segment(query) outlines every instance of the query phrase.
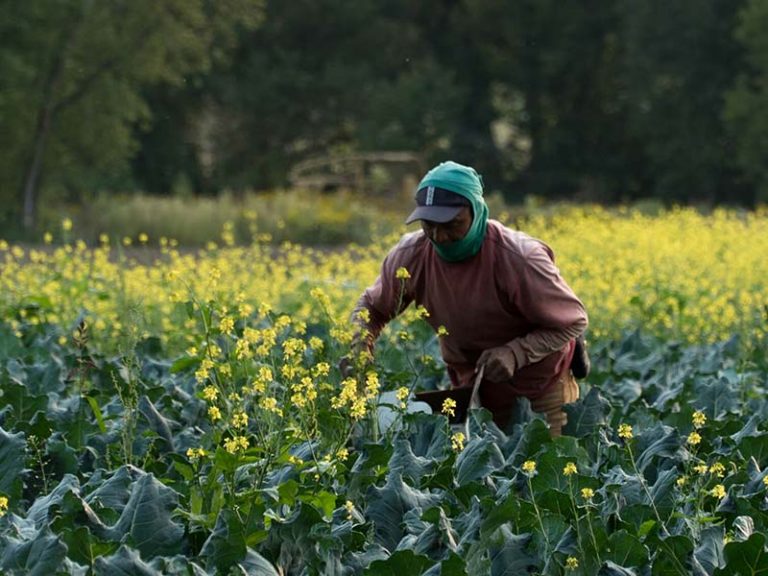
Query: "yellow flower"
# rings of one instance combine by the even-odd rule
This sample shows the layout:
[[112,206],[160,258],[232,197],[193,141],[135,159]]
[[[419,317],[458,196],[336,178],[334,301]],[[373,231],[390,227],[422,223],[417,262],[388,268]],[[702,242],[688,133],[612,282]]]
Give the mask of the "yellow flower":
[[765,486],[768,487],[768,475],[767,475],[763,477],[762,481]]
[[566,476],[570,476],[577,473],[577,468],[574,462],[568,462],[564,468],[562,473]]
[[578,559],[574,557],[570,556],[566,559],[566,566],[565,566],[567,570],[574,570],[578,568],[579,564]]
[[406,280],[411,278],[409,271],[404,267],[399,267],[396,271],[396,279]]
[[346,461],[349,456],[349,452],[347,448],[342,448],[338,450],[336,454],[336,458],[341,461]]
[[534,474],[536,471],[536,464],[533,460],[528,460],[523,463],[522,468],[523,472],[530,476]]
[[68,217],[63,219],[61,223],[62,229],[66,232],[72,230],[73,224],[72,220]]
[[443,337],[448,335],[449,333],[445,326],[441,325],[439,327],[438,325],[437,333],[438,337]]
[[216,421],[221,419],[221,412],[219,408],[215,406],[211,406],[208,410],[208,414],[211,420],[215,422]]
[[230,334],[234,327],[234,319],[229,316],[224,316],[220,321],[219,325],[219,329],[221,333],[226,334]]
[[45,244],[47,245],[52,243],[53,239],[53,235],[49,232],[45,232],[43,237],[44,243]]
[[205,400],[210,401],[214,401],[217,397],[219,393],[218,389],[214,386],[210,385],[203,388],[203,396]]
[[138,239],[140,243],[145,244],[147,243],[149,239],[147,234],[145,233],[141,233],[138,235]]
[[695,428],[700,428],[704,426],[707,420],[706,416],[703,412],[699,411],[695,411],[692,416],[692,421]]
[[706,464],[699,464],[695,466],[694,467],[693,469],[696,473],[701,474],[705,474],[708,472],[709,468]]
[[401,409],[406,407],[406,402],[405,402],[409,395],[409,388],[402,385],[396,392],[396,397],[400,404]]
[[380,387],[378,376],[375,372],[371,371],[366,374],[366,385],[365,389],[368,398],[373,398],[378,394]]
[[725,474],[725,466],[720,462],[715,462],[710,466],[709,471],[711,474],[716,476],[719,478],[723,478]]
[[633,439],[633,431],[632,426],[628,424],[622,423],[618,429],[618,434],[620,438],[627,439]]
[[247,450],[249,446],[249,443],[246,437],[242,436],[235,436],[235,437],[225,440],[224,445],[226,451],[233,454]]
[[590,488],[582,488],[581,493],[582,498],[586,500],[591,500],[594,496],[594,490]]
[[0,517],[4,516],[8,510],[9,502],[8,498],[4,496],[0,496]]
[[688,477],[686,476],[681,476],[676,479],[676,485],[679,487],[683,487],[688,481]]
[[715,486],[715,487],[711,489],[710,494],[712,496],[719,499],[723,499],[728,494],[723,484],[719,484]]
[[690,445],[695,446],[701,443],[702,438],[701,437],[699,433],[694,431],[689,434],[687,438],[687,443]]
[[345,503],[345,508],[347,512],[347,516],[348,520],[353,520],[354,504],[352,501],[348,500]]
[[238,411],[233,414],[232,419],[232,426],[236,428],[243,428],[247,426],[248,422],[248,415],[242,411]]
[[369,309],[365,308],[361,308],[356,314],[357,319],[367,324],[368,323],[370,322],[370,313]]
[[273,413],[279,416],[283,415],[282,410],[278,406],[277,400],[273,397],[263,397],[259,403],[260,407],[265,410]]
[[441,412],[446,415],[451,417],[455,416],[456,401],[451,398],[446,398],[443,403]]
[[457,432],[452,435],[451,440],[453,450],[458,452],[462,450],[464,446],[465,440],[465,435],[461,432]]
[[195,462],[201,458],[207,456],[205,450],[201,448],[189,448],[186,453],[186,454],[190,461]]

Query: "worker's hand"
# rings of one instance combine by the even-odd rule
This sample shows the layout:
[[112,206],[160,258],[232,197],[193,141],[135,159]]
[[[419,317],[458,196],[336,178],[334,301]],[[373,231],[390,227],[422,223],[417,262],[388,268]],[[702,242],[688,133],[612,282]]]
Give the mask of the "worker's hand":
[[358,374],[364,373],[373,361],[373,357],[370,348],[363,339],[356,339],[351,345],[349,353],[341,358],[338,363],[338,368],[343,378],[348,378]]
[[498,347],[487,349],[480,356],[475,367],[478,369],[484,365],[484,377],[491,382],[503,382],[511,380],[516,370],[516,364],[514,355],[511,349],[506,344]]

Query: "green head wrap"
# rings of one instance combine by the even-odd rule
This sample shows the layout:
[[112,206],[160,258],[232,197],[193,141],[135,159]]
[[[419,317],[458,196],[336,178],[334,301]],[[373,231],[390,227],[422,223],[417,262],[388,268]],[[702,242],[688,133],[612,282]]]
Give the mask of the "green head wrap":
[[418,185],[417,190],[430,186],[451,191],[466,198],[471,204],[474,217],[471,227],[463,239],[450,243],[438,244],[433,242],[433,246],[440,257],[449,262],[458,262],[474,256],[481,248],[486,232],[489,211],[483,197],[483,185],[481,176],[472,168],[452,161],[448,161],[440,164],[429,171]]

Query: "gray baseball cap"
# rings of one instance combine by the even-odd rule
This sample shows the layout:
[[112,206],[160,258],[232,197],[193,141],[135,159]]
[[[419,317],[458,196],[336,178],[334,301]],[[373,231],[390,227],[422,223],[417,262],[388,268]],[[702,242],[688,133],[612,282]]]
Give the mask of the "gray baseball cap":
[[415,198],[417,206],[406,220],[406,225],[418,220],[425,220],[433,222],[442,223],[449,222],[457,216],[463,207],[467,206],[471,206],[471,202],[466,198],[458,194],[445,189],[432,186],[427,186],[418,190]]

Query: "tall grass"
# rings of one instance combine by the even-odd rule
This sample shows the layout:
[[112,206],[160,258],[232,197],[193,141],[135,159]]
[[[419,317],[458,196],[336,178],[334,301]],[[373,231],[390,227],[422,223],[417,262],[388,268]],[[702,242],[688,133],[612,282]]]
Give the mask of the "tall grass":
[[[120,239],[127,237],[135,240],[143,233],[151,239],[168,238],[187,246],[204,245],[209,242],[246,244],[255,238],[277,242],[289,241],[299,243],[332,245],[352,242],[366,245],[375,236],[399,227],[410,206],[398,201],[378,199],[373,201],[345,192],[328,194],[294,190],[258,194],[249,194],[239,198],[226,193],[214,198],[189,198],[148,196],[144,195],[102,196],[72,216],[78,236],[88,241],[97,241],[101,233]],[[222,238],[222,230],[226,230],[226,238]]]

